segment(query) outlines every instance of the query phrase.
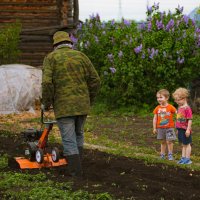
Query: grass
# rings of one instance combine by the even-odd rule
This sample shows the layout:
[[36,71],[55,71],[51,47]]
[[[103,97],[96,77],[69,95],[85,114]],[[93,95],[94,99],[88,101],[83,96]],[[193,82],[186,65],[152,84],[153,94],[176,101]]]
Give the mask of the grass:
[[[99,148],[100,150],[104,151],[118,155],[125,156],[138,159],[143,160],[148,163],[165,163],[168,165],[172,165],[176,167],[193,169],[194,170],[200,170],[200,158],[199,160],[200,152],[200,127],[199,129],[200,121],[200,115],[194,115],[193,120],[193,124],[192,126],[194,130],[192,137],[193,137],[192,154],[191,159],[192,157],[193,164],[189,166],[181,165],[177,165],[176,161],[161,160],[159,159],[160,143],[155,137],[152,133],[152,114],[143,114],[139,116],[132,114],[132,115],[124,113],[120,116],[118,112],[118,115],[108,112],[104,115],[98,115],[94,114],[88,117],[86,125],[85,140],[87,144],[87,148],[91,148],[91,145],[96,145],[95,148]],[[181,147],[178,143],[178,141],[175,141],[174,146],[174,156],[177,161],[181,155]]]
[[74,192],[71,188],[71,184],[70,182],[66,182],[62,183],[51,181],[48,179],[44,173],[40,173],[35,175],[26,174],[11,172],[0,172],[0,192],[0,196],[2,200],[15,199],[24,200],[29,199],[36,200],[40,199],[49,200],[59,199],[60,200],[70,200],[74,199],[79,200],[111,200],[112,198],[109,194],[105,193],[95,194],[91,194],[85,191],[79,190]]
[[[194,129],[193,135],[192,158],[193,164],[189,166],[181,165],[177,165],[175,161],[162,160],[158,159],[159,155],[160,146],[159,142],[152,133],[152,114],[143,112],[139,115],[135,115],[134,110],[128,109],[124,110],[110,111],[106,110],[106,112],[102,114],[102,110],[106,108],[102,104],[92,110],[91,115],[88,116],[85,128],[85,148],[97,148],[102,151],[121,156],[125,156],[136,159],[143,160],[146,165],[154,165],[158,163],[164,163],[166,168],[170,166],[185,168],[192,170],[200,170],[200,115],[194,115],[192,128]],[[108,193],[94,194],[96,195],[81,190],[73,192],[70,183],[56,183],[48,180],[45,174],[40,173],[36,175],[24,174],[12,172],[1,172],[1,169],[7,167],[8,155],[4,154],[0,156],[0,195],[1,199],[45,199],[75,199],[88,200],[103,199],[108,200],[113,198]],[[40,128],[40,120],[38,116],[27,119],[18,120],[16,116],[11,115],[4,120],[3,129],[0,134],[6,137],[13,133],[17,134],[28,127]],[[54,126],[48,142],[61,142],[59,131],[57,126]],[[180,158],[181,152],[181,148],[176,140],[174,147],[174,156],[176,160]],[[143,190],[146,190],[145,185]]]

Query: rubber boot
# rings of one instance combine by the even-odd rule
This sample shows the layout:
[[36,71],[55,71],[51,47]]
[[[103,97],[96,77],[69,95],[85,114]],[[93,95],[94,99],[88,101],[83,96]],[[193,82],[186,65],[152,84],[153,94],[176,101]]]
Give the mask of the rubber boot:
[[67,158],[68,164],[67,166],[68,172],[70,176],[74,176],[81,177],[82,175],[82,170],[80,158],[79,154],[75,154],[73,155],[68,155]]
[[83,147],[81,146],[78,147],[80,159],[82,162],[83,158]]

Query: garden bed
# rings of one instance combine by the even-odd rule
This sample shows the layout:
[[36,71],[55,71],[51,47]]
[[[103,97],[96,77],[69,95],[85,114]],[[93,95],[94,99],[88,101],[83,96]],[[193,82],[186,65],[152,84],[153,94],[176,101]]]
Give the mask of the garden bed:
[[[80,189],[92,193],[109,193],[115,199],[185,199],[183,198],[192,199],[200,199],[200,171],[196,171],[191,168],[181,168],[177,166],[171,166],[165,163],[159,163],[145,162],[147,161],[128,157],[116,155],[100,151],[97,149],[90,149],[86,148],[84,152],[83,163],[83,168],[84,174],[82,178],[72,178],[67,176],[65,167],[31,170],[19,170],[13,162],[9,162],[9,166],[0,169],[0,172],[13,172],[22,173],[33,175],[43,172],[46,176],[46,181],[51,180],[58,183],[72,182],[72,189],[75,191]],[[18,156],[23,155],[23,138],[18,134],[10,134],[9,132],[1,131],[0,138],[0,155],[7,155],[11,158]],[[145,123],[143,119],[137,118],[137,123],[140,123],[140,126]],[[0,188],[0,197],[4,195],[5,191]],[[21,191],[21,188],[15,188],[15,192]],[[141,130],[139,134],[143,134]],[[136,137],[134,141],[138,141]],[[147,122],[148,125],[149,118]],[[102,131],[103,127],[101,127]],[[98,134],[97,130],[96,134]]]

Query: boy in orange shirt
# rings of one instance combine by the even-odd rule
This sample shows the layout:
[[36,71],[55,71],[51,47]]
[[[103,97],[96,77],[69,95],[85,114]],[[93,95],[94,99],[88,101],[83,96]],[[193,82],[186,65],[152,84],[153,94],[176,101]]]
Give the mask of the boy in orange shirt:
[[176,108],[167,102],[170,96],[169,91],[165,89],[161,89],[163,90],[159,90],[156,95],[159,105],[154,109],[153,114],[154,112],[153,125],[153,133],[156,134],[157,132],[157,139],[160,140],[161,140],[161,150],[160,154],[162,160],[163,159],[165,158],[166,146],[168,149],[168,160],[173,160],[173,141],[176,140],[176,135],[174,129],[174,123],[173,119],[174,115],[176,112]]

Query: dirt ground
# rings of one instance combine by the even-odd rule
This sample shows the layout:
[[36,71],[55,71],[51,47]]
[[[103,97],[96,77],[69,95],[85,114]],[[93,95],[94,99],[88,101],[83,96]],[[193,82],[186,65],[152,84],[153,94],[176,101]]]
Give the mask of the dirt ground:
[[[193,171],[172,167],[162,164],[147,165],[142,161],[125,157],[119,157],[95,150],[84,149],[83,166],[84,173],[83,178],[70,178],[65,173],[67,167],[63,167],[32,170],[26,170],[26,172],[35,174],[41,171],[47,174],[47,177],[52,180],[60,182],[72,181],[74,182],[73,187],[74,190],[81,189],[94,193],[107,192],[112,195],[116,199],[135,199],[142,200],[155,199],[176,200],[181,199],[195,200],[200,199],[200,172]],[[12,157],[23,155],[23,142],[21,137],[17,136],[7,137],[3,134],[0,134],[0,155],[7,154]],[[0,171],[14,171],[23,173],[24,171],[17,168],[15,163],[10,160],[9,163],[9,167]]]

